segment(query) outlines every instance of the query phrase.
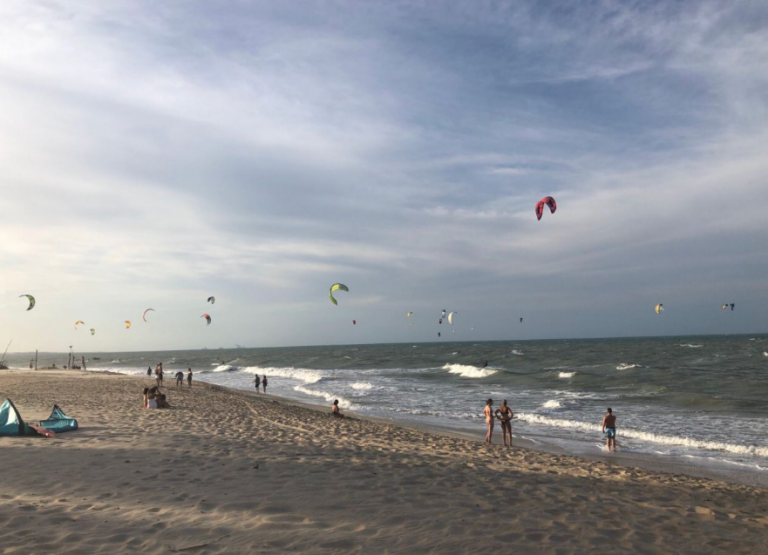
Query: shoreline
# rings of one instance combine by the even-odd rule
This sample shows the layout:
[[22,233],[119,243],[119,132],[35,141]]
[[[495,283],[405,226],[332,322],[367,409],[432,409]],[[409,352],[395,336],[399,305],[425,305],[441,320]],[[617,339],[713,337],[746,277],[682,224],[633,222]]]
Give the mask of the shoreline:
[[45,418],[54,402],[79,421],[80,429],[51,438],[0,437],[0,460],[5,472],[0,488],[0,543],[13,552],[75,554],[99,552],[163,554],[191,550],[201,553],[387,553],[394,554],[469,553],[515,548],[527,553],[563,554],[629,552],[725,553],[761,551],[768,526],[765,510],[768,490],[524,449],[504,449],[456,435],[361,417],[335,419],[322,407],[201,382],[179,392],[168,387],[171,410],[141,409],[141,387],[152,380],[108,372],[50,370],[0,372],[0,396],[11,398],[26,421]]
[[[720,467],[692,464],[679,457],[641,453],[624,453],[620,451],[612,453],[597,453],[576,449],[571,450],[554,443],[548,443],[545,435],[540,441],[529,439],[530,435],[539,438],[538,434],[526,433],[524,438],[513,427],[514,449],[523,449],[534,452],[553,455],[570,456],[587,461],[596,462],[628,468],[634,468],[677,475],[714,480],[720,482],[751,487],[768,488],[768,472],[750,471],[739,471]],[[425,425],[409,418],[386,418],[360,414],[353,411],[343,411],[360,420],[387,426],[396,426],[415,431],[447,437],[468,440],[484,445],[485,430],[483,426],[475,433],[457,427]],[[262,398],[292,406],[324,413],[330,412],[330,407],[276,395],[255,392],[249,389],[243,389],[210,383],[199,379],[194,383],[203,383],[207,386],[222,389],[231,393],[257,399]],[[48,372],[69,372],[87,374],[103,374],[127,377],[145,383],[145,377],[106,370],[67,370],[58,368],[37,370]],[[494,447],[503,447],[501,443],[501,429],[497,426],[494,432]],[[34,372],[24,368],[12,368],[8,371],[25,373]],[[165,387],[173,392],[173,385]]]

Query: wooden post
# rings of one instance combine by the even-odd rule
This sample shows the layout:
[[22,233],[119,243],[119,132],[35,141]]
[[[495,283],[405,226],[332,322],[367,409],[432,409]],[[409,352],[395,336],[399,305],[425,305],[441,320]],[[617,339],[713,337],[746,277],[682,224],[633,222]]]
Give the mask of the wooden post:
[[35,367],[34,365],[35,372],[38,368],[38,351],[36,348],[35,361]]

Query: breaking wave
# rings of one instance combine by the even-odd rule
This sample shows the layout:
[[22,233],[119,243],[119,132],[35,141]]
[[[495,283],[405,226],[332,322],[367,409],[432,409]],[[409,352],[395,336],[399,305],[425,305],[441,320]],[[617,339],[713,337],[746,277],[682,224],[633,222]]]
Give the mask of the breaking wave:
[[269,377],[280,377],[304,382],[306,384],[311,384],[319,382],[324,377],[318,371],[306,369],[289,367],[282,368],[280,367],[262,367],[254,366],[242,368],[242,371],[253,374],[266,375]]
[[574,377],[576,374],[576,372],[559,372],[558,376],[559,378],[568,379]]
[[489,368],[479,368],[472,366],[457,364],[445,364],[442,368],[452,374],[457,374],[463,377],[470,378],[484,378],[497,373],[497,371]]
[[625,363],[620,363],[616,368],[616,370],[620,370],[621,371],[630,369],[635,368],[641,368],[642,366],[637,364]]

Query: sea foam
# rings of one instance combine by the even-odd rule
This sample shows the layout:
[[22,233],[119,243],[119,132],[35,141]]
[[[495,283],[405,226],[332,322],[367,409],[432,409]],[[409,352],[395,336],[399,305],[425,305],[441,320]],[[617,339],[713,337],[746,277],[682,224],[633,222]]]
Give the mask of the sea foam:
[[319,382],[323,377],[321,373],[315,370],[289,367],[262,367],[254,366],[242,368],[242,371],[253,374],[266,375],[269,377],[280,377],[300,381],[306,384],[311,384]]
[[[768,447],[740,445],[714,441],[699,440],[686,437],[663,435],[623,428],[619,428],[618,438],[619,442],[622,436],[633,439],[664,445],[674,445],[701,450],[716,451],[722,451],[740,455],[754,455],[762,457],[768,457]],[[601,432],[601,426],[584,422],[552,418],[534,414],[521,413],[517,415],[520,420],[536,424],[564,428],[577,429],[587,432]]]
[[564,379],[568,379],[574,377],[576,374],[576,372],[559,372],[558,377]]

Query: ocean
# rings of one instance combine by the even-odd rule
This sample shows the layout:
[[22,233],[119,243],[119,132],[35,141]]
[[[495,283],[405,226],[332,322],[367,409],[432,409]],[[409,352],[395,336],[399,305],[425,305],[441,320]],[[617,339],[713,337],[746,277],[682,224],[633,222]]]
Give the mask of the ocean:
[[[343,409],[371,416],[483,435],[485,430],[482,412],[487,397],[494,399],[494,408],[505,398],[517,417],[513,424],[514,435],[543,446],[553,446],[578,454],[602,453],[605,447],[599,425],[607,407],[612,407],[617,419],[619,452],[685,461],[689,464],[760,473],[768,468],[768,335],[489,342],[463,342],[114,353],[85,353],[89,370],[139,374],[163,361],[167,385],[172,385],[174,371],[193,368],[196,380],[252,391],[254,374],[269,376],[269,394],[328,407],[335,398]],[[43,354],[40,364],[66,364],[66,355]],[[12,366],[26,366],[28,355],[8,356]]]

